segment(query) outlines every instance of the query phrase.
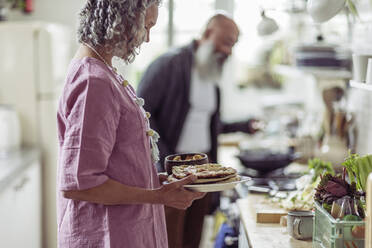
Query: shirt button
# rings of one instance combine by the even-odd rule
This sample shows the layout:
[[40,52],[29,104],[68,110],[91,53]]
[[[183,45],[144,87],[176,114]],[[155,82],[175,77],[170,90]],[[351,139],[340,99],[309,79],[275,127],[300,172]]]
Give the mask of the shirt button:
[[144,99],[142,98],[138,98],[140,97],[136,98],[136,100],[135,101],[138,106],[143,107],[145,103]]
[[154,131],[151,129],[147,131],[147,135],[151,137],[154,135]]
[[149,119],[151,116],[152,115],[148,112],[146,112],[146,117]]
[[129,83],[127,80],[124,80],[122,83],[123,86],[126,87],[130,84]]

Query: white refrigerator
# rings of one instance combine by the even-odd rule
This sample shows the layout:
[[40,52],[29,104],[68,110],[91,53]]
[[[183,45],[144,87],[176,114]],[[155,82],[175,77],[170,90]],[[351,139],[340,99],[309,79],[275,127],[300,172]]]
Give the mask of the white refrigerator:
[[56,113],[58,100],[63,84],[69,62],[71,58],[71,46],[73,37],[70,29],[54,23],[30,22],[0,22],[0,104],[12,104],[18,112],[20,118],[22,137],[22,144],[37,146],[41,149],[42,159],[42,233],[43,247],[56,248],[57,231],[56,216],[56,181],[57,159],[58,154],[56,120]]

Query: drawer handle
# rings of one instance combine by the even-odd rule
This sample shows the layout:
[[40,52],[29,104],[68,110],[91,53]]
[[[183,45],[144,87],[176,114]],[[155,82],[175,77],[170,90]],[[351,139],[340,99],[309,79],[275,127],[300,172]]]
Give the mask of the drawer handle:
[[18,184],[14,186],[14,190],[16,191],[20,191],[26,184],[30,179],[28,177],[24,177]]

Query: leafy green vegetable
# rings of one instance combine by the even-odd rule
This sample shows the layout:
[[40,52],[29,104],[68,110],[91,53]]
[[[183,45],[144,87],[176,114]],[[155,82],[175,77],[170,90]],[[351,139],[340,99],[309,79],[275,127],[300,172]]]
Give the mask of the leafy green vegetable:
[[343,219],[345,221],[360,221],[363,219],[358,216],[349,214],[350,215],[345,215]]
[[358,190],[363,190],[361,191],[365,192],[367,179],[369,174],[372,173],[372,155],[368,155],[361,157],[357,154],[350,154],[349,156],[342,165],[345,167],[348,173],[349,177],[351,183],[355,182]]
[[353,15],[359,18],[359,14],[355,5],[353,1],[351,0],[346,0],[346,3],[348,8]]
[[356,190],[356,184],[354,183],[349,184],[349,183],[345,181],[341,175],[335,176],[330,175],[332,174],[324,174],[316,189],[315,198],[319,203],[323,203],[332,204],[336,200],[341,198],[346,195],[352,198],[360,199],[361,193]]
[[313,169],[314,171],[314,175],[312,179],[312,182],[315,182],[318,177],[323,174],[326,173],[333,175],[335,174],[332,164],[333,163],[327,162],[325,162],[317,158],[315,158],[313,159],[308,161],[308,165],[309,169]]
[[332,207],[332,205],[331,204],[323,203],[322,206],[327,212],[331,213]]

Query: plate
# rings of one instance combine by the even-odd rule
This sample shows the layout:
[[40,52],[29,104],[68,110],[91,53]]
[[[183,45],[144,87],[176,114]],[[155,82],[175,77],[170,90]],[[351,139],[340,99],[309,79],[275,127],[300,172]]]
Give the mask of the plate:
[[[226,180],[237,176],[237,174],[232,174],[234,175],[225,176],[227,177],[217,178],[205,178],[207,179],[200,178],[202,179],[198,179],[193,183],[196,184],[200,184],[211,183],[215,183],[217,182]],[[180,179],[177,179],[172,175],[168,177],[168,182],[170,178],[175,181],[177,181]]]
[[184,188],[194,191],[201,192],[217,192],[231,189],[235,188],[236,185],[240,183],[246,182],[252,179],[249,177],[243,176],[239,176],[242,178],[238,181],[231,182],[225,183],[218,183],[204,184],[200,184],[184,185]]

